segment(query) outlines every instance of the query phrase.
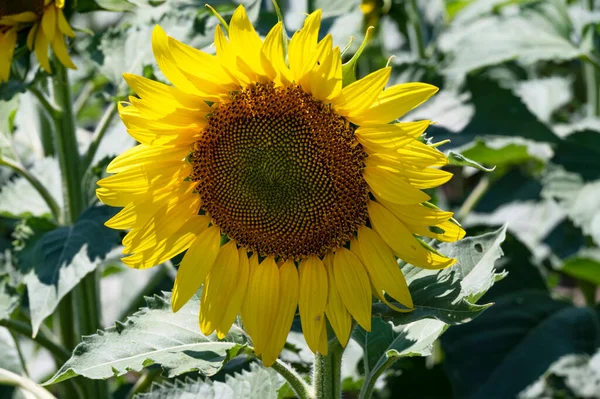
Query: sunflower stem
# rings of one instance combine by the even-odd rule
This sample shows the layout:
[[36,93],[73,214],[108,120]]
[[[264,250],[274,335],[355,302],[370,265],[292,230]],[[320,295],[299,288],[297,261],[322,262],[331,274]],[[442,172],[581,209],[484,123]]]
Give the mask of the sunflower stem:
[[462,220],[471,212],[487,191],[490,186],[490,177],[484,175],[475,187],[468,196],[456,214],[456,220]]
[[341,367],[342,357],[344,349],[336,338],[328,342],[328,355],[315,354],[313,381],[316,399],[340,399],[342,394],[341,383]]
[[299,399],[314,399],[314,394],[312,389],[293,368],[289,365],[279,360],[277,360],[271,367],[283,377],[289,384]]
[[[61,63],[55,62],[55,75],[53,80],[55,100],[61,111],[54,114],[56,149],[61,169],[65,210],[64,222],[68,225],[73,224],[84,210],[85,206],[81,182],[82,172],[81,163],[76,136],[76,129],[71,89],[66,68]],[[72,349],[74,338],[81,336],[81,331],[92,333],[101,326],[101,317],[99,309],[99,299],[97,273],[93,272],[82,279],[79,285],[61,301],[61,332],[64,344]],[[86,381],[86,397],[103,399],[108,397],[108,387],[106,381]],[[72,323],[73,309],[77,309],[78,323]]]
[[[600,92],[598,84],[599,67],[596,63],[592,62],[593,55],[592,58],[588,57],[584,60],[582,65],[583,69],[583,75],[586,88],[587,102],[586,106],[588,117],[595,117],[600,115]],[[591,24],[584,29],[584,38],[587,34],[595,36],[595,27]],[[584,8],[586,5],[589,11],[594,11],[594,1],[592,0],[585,1]]]

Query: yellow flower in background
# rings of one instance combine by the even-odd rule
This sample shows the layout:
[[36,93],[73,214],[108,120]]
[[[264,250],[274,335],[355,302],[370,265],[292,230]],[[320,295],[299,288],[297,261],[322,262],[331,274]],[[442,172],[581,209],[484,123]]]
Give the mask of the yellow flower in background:
[[142,143],[117,157],[106,170],[114,175],[101,180],[96,194],[103,203],[124,208],[105,224],[114,229],[131,229],[123,240],[126,265],[141,269],[155,266],[186,250],[178,271],[172,295],[172,309],[177,312],[204,283],[201,298],[200,331],[224,338],[238,314],[265,366],[273,365],[284,345],[298,307],[305,340],[314,352],[327,353],[326,315],[342,346],[348,342],[353,320],[370,331],[372,295],[389,304],[390,297],[404,306],[399,310],[411,311],[413,303],[396,257],[423,268],[440,269],[456,262],[428,249],[413,234],[449,241],[461,239],[465,232],[451,220],[452,213],[439,210],[426,202],[431,198],[421,190],[438,186],[450,180],[451,174],[437,168],[448,163],[444,154],[418,140],[431,121],[389,123],[430,98],[438,88],[424,83],[405,83],[385,89],[392,68],[385,67],[343,88],[340,49],[332,46],[331,34],[318,41],[321,10],[312,13],[290,40],[286,59],[281,21],[261,41],[241,5],[232,16],[227,37],[219,25],[215,32],[216,55],[211,55],[174,40],[157,25],[152,36],[153,51],[159,67],[174,87],[127,73],[123,76],[138,96],[119,104],[120,115],[130,135]]
[[51,70],[47,48],[51,47],[59,61],[65,66],[72,69],[76,69],[68,53],[65,41],[65,36],[74,37],[74,33],[63,14],[64,0],[25,0],[21,1],[4,1],[0,7],[0,82],[8,81],[10,74],[10,67],[17,39],[17,32],[23,28],[32,27],[27,37],[27,45],[30,51],[34,50],[39,63],[46,72],[51,73]]

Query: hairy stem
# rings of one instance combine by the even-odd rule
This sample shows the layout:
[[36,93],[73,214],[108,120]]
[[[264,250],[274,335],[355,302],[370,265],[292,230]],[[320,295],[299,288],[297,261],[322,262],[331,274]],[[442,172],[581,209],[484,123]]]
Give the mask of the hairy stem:
[[0,384],[4,384],[19,387],[31,393],[35,399],[55,399],[57,398],[48,391],[31,380],[14,373],[0,367]]
[[317,399],[340,399],[342,394],[341,383],[341,366],[343,350],[336,337],[328,342],[328,356],[317,353],[315,356],[313,380],[315,395]]
[[293,368],[289,365],[279,360],[277,360],[271,367],[283,377],[287,381],[294,391],[299,399],[310,399],[315,398],[311,388]]

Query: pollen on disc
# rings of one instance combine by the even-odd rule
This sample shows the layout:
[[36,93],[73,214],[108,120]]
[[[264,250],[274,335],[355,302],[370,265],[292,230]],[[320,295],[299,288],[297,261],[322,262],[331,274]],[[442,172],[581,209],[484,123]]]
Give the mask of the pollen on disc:
[[232,95],[231,101],[218,106],[212,114],[200,140],[196,142],[190,160],[193,167],[192,179],[197,182],[204,210],[209,213],[222,232],[241,245],[264,256],[274,256],[283,259],[298,259],[313,255],[323,256],[327,251],[344,245],[367,220],[368,187],[362,176],[365,153],[354,137],[353,128],[327,105],[316,100],[298,86],[277,88],[270,84],[257,84]]

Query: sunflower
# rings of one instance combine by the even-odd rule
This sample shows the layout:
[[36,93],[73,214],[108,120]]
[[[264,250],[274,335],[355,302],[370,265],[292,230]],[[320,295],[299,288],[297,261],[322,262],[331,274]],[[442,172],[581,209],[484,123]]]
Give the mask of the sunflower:
[[418,235],[451,242],[462,238],[465,232],[451,220],[452,213],[439,210],[427,202],[431,198],[421,190],[441,185],[451,178],[451,174],[436,167],[447,164],[447,158],[435,148],[419,140],[430,121],[398,123],[392,121],[431,97],[438,88],[424,83],[405,83],[385,89],[392,68],[386,67],[343,87],[340,49],[333,46],[330,34],[318,41],[321,11],[314,11],[290,40],[286,58],[282,22],[277,23],[262,41],[241,6],[234,12],[226,33],[217,25],[214,40],[217,55],[207,54],[171,38],[157,25],[152,36],[153,53],[162,72],[174,86],[125,73],[124,78],[137,96],[119,104],[119,113],[130,135],[141,143],[115,158],[106,169],[115,175],[99,180],[98,199],[111,206],[125,207],[105,225],[115,229],[130,229],[123,240],[126,265],[140,269],[155,266],[187,250],[179,266],[172,294],[172,308],[176,313],[203,285],[199,320],[201,332],[224,338],[238,315],[265,365],[272,365],[282,350],[298,308],[304,337],[312,351],[327,354],[326,315],[341,345],[347,344],[354,320],[366,330],[370,330],[372,295],[398,310],[409,311],[414,307],[407,285],[396,260],[400,258],[422,268],[441,269],[456,262],[430,249]]
[[10,67],[17,39],[17,32],[24,28],[31,27],[27,39],[27,46],[30,50],[35,50],[36,56],[41,66],[46,72],[51,73],[51,69],[48,54],[48,48],[51,47],[59,61],[67,68],[76,69],[68,53],[65,41],[65,36],[74,37],[74,33],[63,14],[64,0],[25,0],[20,2],[12,1],[3,1],[0,10],[0,82],[8,81],[10,74]]

